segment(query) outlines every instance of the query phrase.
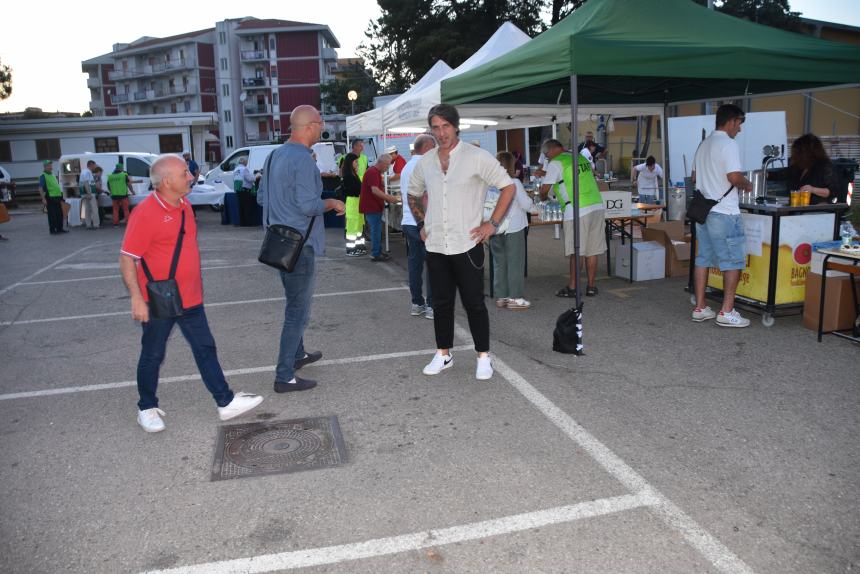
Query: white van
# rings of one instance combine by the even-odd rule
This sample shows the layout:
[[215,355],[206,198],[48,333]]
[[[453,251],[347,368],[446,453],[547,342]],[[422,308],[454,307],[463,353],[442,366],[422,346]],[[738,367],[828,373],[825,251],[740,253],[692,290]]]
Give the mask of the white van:
[[121,162],[132,180],[137,180],[141,182],[132,184],[132,188],[135,194],[146,195],[150,189],[150,168],[157,156],[156,154],[140,152],[115,152],[113,153],[90,153],[68,154],[61,156],[59,163],[59,181],[66,197],[77,197],[79,193],[79,183],[80,173],[90,160],[94,161],[103,169],[102,180],[103,189],[107,190],[107,176],[114,171],[116,164]]
[[226,192],[233,192],[233,172],[237,168],[240,158],[244,157],[248,159],[247,167],[253,172],[262,170],[268,155],[280,145],[261,145],[258,146],[238,148],[223,161],[218,165],[207,173],[205,179],[205,184],[213,186],[216,190]]
[[[205,184],[213,186],[217,191],[230,192],[234,191],[233,182],[233,173],[236,168],[241,157],[248,158],[247,166],[253,173],[262,170],[269,154],[281,144],[270,144],[257,146],[238,148],[217,166],[207,173],[205,179]],[[316,154],[318,167],[322,173],[326,173],[336,171],[336,153],[345,154],[346,146],[342,143],[320,142],[313,145],[313,150]]]

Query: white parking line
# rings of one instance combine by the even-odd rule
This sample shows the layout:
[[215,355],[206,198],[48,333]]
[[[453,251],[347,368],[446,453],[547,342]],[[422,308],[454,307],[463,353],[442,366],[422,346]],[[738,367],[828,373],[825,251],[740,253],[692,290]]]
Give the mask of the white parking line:
[[98,243],[84,247],[66,256],[59,259],[53,263],[33,273],[22,280],[0,290],[0,296],[14,289],[18,286],[44,272],[49,270],[67,260],[89,249],[103,245],[104,244]]
[[[37,319],[6,321],[0,321],[0,326],[17,326],[31,324],[99,318],[123,316],[130,316],[130,311],[120,311],[83,315],[54,317]],[[362,294],[373,293],[408,290],[408,286],[350,291],[331,293],[321,293],[312,295],[314,298],[333,297],[339,297]],[[230,306],[284,301],[284,297],[279,297],[234,301],[210,303],[205,304],[206,309]]]
[[348,544],[258,556],[147,572],[146,574],[239,574],[262,573],[338,563],[476,540],[611,514],[651,505],[655,502],[647,496],[641,494],[614,497],[498,518],[479,522]]

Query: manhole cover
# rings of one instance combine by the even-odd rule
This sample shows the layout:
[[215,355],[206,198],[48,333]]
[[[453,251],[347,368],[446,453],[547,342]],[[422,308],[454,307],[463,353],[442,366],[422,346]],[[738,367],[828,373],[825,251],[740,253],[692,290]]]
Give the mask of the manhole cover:
[[336,416],[283,421],[271,421],[220,426],[212,470],[211,481],[246,477],[286,473],[341,465],[347,462],[347,455]]

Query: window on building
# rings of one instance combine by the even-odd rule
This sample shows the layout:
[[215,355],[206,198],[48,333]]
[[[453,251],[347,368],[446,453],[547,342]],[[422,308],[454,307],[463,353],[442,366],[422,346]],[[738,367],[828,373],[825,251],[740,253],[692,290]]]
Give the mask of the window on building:
[[180,153],[183,149],[182,138],[182,134],[164,134],[159,136],[159,145],[160,153]]
[[233,143],[233,137],[231,136],[226,136],[226,145],[228,148],[232,148],[234,144]]
[[223,45],[224,44],[226,44],[226,32],[222,31],[220,31],[219,34],[219,43]]
[[171,113],[177,113],[177,107],[176,103],[172,103],[171,106]]
[[37,160],[50,160],[59,159],[62,154],[59,139],[35,139],[36,146]]
[[225,71],[228,69],[228,65],[227,60],[226,58],[221,58],[220,60],[220,64],[221,70]]
[[270,71],[271,77],[276,78],[277,76],[277,66],[271,66],[271,73]]
[[223,84],[222,87],[222,95],[225,97],[229,97],[230,94],[229,89],[229,84]]
[[126,170],[130,177],[149,177],[150,174],[149,165],[140,159],[132,157],[126,157]]
[[272,101],[273,105],[279,105],[279,95],[277,92],[272,94]]
[[188,112],[191,111],[191,102],[186,100],[185,102],[184,100],[184,111]]
[[119,152],[118,137],[106,137],[104,138],[94,138],[95,153]]
[[274,38],[270,38],[269,41],[269,50],[273,52],[276,50],[276,45],[275,40]]
[[9,141],[0,141],[0,162],[12,162],[11,145]]
[[232,121],[231,118],[231,111],[229,110],[225,110],[224,113],[224,119],[225,123],[229,123]]

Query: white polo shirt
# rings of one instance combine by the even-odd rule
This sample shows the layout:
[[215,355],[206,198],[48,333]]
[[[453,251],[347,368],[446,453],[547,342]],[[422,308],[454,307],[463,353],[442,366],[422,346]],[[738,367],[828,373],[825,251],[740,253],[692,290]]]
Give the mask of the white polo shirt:
[[[694,157],[693,166],[696,176],[696,188],[700,190],[705,197],[717,201],[732,186],[727,177],[729,173],[742,171],[738,143],[723,130],[714,130],[699,146]],[[730,215],[740,214],[737,188],[732,188],[731,192],[716,205],[712,208],[712,212]]]

